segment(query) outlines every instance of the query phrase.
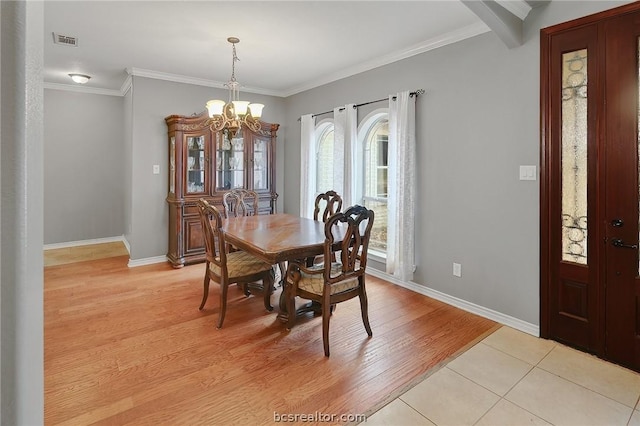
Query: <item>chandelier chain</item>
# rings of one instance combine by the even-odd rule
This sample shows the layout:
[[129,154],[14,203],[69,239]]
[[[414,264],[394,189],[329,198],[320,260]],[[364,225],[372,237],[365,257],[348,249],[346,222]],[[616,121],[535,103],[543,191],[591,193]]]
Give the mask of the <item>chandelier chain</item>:
[[239,59],[236,52],[236,48],[235,43],[232,43],[232,72],[231,81],[235,82],[236,81],[235,76],[235,65],[236,61],[239,61]]

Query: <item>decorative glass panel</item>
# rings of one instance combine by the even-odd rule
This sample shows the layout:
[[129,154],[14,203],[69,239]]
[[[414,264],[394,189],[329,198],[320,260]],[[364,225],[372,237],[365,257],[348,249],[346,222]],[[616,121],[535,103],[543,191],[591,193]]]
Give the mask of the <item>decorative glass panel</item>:
[[562,89],[562,246],[562,260],[582,264],[587,264],[587,50],[583,49],[563,54]]
[[229,165],[231,173],[231,188],[245,188],[245,183],[244,178],[245,174],[244,141],[243,137],[236,137],[231,140],[232,149],[229,161]]
[[241,188],[245,187],[244,176],[244,141],[242,137],[238,137],[229,139],[227,132],[216,134],[216,158],[217,180],[216,186],[218,190],[226,190],[234,188]]
[[187,193],[199,193],[204,192],[205,178],[205,143],[204,136],[191,137],[187,137]]
[[268,142],[264,140],[256,140],[254,143],[254,157],[253,162],[254,190],[258,191],[267,189],[269,185],[268,177],[269,179],[268,168],[269,163],[268,152]]
[[175,182],[176,178],[175,171],[175,137],[171,137],[170,148],[170,185],[169,192],[173,194],[174,192],[175,194]]

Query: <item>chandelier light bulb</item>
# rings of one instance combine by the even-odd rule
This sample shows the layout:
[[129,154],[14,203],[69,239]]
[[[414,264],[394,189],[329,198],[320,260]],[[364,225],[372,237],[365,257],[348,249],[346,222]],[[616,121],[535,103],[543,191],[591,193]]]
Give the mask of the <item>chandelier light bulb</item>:
[[213,117],[215,115],[222,115],[225,104],[225,102],[221,100],[211,100],[207,102],[206,107],[208,111],[209,115],[209,117]]
[[262,114],[262,111],[264,107],[264,104],[256,103],[252,103],[248,105],[251,115],[255,118],[261,118]]

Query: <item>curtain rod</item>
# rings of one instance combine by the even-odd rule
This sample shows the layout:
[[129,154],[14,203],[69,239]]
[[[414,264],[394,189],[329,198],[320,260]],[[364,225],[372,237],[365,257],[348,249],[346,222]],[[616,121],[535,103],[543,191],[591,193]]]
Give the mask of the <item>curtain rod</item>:
[[[388,100],[388,98],[382,98],[384,99],[380,99],[354,105],[354,109],[359,107]],[[425,89],[418,89],[409,93],[410,97],[417,96],[425,93]],[[333,110],[329,111],[327,111],[319,113],[313,114],[312,117],[314,117],[331,113],[333,113]],[[392,100],[396,100],[396,96],[392,96]],[[346,109],[343,107],[338,109],[340,110],[339,111]],[[298,117],[298,121],[302,120]]]

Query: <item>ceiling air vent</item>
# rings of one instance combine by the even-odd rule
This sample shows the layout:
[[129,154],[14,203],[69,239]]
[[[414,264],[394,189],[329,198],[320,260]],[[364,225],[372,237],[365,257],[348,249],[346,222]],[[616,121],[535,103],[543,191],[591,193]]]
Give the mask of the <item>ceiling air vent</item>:
[[76,37],[63,35],[62,34],[52,33],[53,35],[54,43],[57,44],[64,45],[72,47],[78,47],[78,40]]

